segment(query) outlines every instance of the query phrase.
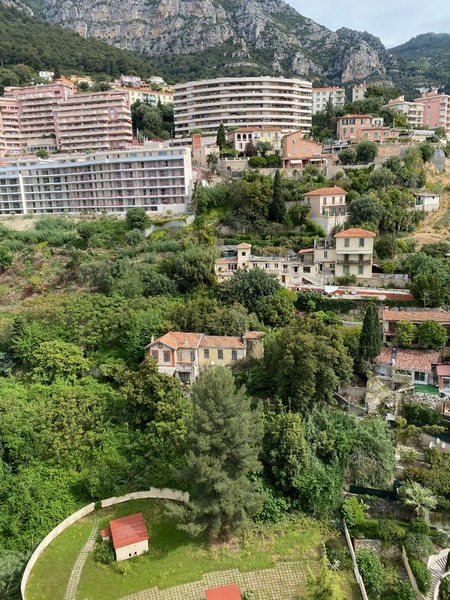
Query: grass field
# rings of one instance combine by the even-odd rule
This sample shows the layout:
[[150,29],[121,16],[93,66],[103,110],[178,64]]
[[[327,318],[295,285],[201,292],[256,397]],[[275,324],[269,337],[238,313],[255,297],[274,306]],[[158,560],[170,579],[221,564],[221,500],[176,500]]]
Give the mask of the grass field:
[[[242,572],[258,571],[274,567],[277,563],[293,561],[304,563],[305,581],[309,563],[314,566],[319,556],[321,545],[331,534],[327,527],[314,519],[304,517],[290,518],[275,526],[253,526],[243,531],[241,536],[228,542],[209,545],[202,540],[194,540],[176,528],[175,522],[165,515],[163,502],[155,500],[135,500],[100,511],[100,530],[108,525],[110,519],[142,512],[146,521],[149,533],[149,554],[109,566],[96,563],[91,552],[84,567],[77,596],[78,600],[115,600],[151,587],[163,589],[200,580],[204,574],[238,568]],[[88,538],[92,525],[92,518],[80,524],[73,525],[56,539],[35,566],[27,590],[27,600],[63,600],[66,586],[77,555]],[[348,598],[358,598],[352,574],[343,572],[344,585]]]
[[36,564],[31,573],[27,588],[27,600],[63,600],[65,591],[69,580],[72,568],[81,549],[84,545],[92,529],[92,515],[79,521],[60,534],[44,552]]

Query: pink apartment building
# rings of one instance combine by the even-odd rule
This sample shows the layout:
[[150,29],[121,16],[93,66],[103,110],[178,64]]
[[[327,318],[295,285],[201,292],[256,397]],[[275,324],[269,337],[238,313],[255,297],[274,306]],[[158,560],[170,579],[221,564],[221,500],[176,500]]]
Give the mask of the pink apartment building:
[[133,142],[132,125],[129,96],[124,92],[108,91],[90,94],[79,94],[59,103],[54,110],[54,118],[57,148],[64,152],[90,149],[97,150],[123,148]]
[[421,98],[414,99],[414,101],[423,105],[424,106],[423,117],[423,124],[427,125],[431,128],[444,127],[449,134],[450,132],[450,96],[444,93],[439,94],[437,90],[433,90],[429,92],[422,94]]
[[339,118],[337,122],[337,138],[341,141],[345,141],[357,143],[364,140],[377,141],[381,141],[389,138],[398,137],[398,132],[391,128],[383,126],[383,119],[380,117],[374,117],[369,114],[348,114]]
[[0,98],[0,156],[8,153],[13,154],[21,153],[26,149],[33,150],[43,147],[48,147],[52,149],[56,149],[54,138],[55,134],[53,111],[58,102],[66,100],[75,93],[75,86],[71,81],[62,78],[50,84],[21,87],[6,87],[4,96]]

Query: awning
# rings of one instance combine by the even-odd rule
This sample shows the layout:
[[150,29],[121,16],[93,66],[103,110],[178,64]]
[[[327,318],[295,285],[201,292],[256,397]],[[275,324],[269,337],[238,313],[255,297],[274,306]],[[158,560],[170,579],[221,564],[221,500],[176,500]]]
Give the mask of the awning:
[[159,372],[162,373],[166,374],[170,376],[173,376],[175,372],[175,367],[169,367],[159,366],[158,369]]

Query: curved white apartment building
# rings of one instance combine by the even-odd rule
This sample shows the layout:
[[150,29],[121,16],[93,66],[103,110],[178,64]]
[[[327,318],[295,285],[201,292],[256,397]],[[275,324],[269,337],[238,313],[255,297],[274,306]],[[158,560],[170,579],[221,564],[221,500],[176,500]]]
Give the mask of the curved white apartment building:
[[247,77],[225,78],[188,82],[174,86],[174,116],[176,137],[187,135],[194,129],[199,129],[204,133],[216,134],[220,122],[226,127],[279,127],[282,132],[288,132],[300,130],[307,134],[311,128],[312,94],[312,82],[296,79],[266,77]]

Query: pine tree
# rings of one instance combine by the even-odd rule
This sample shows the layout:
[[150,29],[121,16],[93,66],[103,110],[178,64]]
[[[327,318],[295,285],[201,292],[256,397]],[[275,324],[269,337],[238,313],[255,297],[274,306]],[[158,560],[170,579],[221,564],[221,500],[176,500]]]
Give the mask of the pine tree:
[[273,194],[272,201],[269,207],[269,219],[276,222],[281,222],[285,214],[286,210],[285,202],[284,202],[281,183],[281,178],[279,169],[277,169],[275,174],[273,190]]
[[221,150],[225,147],[226,143],[226,134],[225,129],[223,123],[220,123],[219,127],[217,132],[216,143],[220,150]]
[[366,310],[361,333],[359,345],[359,358],[361,362],[366,361],[370,361],[379,355],[381,346],[381,338],[379,320],[378,311],[375,304],[369,304]]
[[179,528],[195,536],[204,532],[211,540],[238,531],[245,521],[256,514],[261,508],[262,498],[248,477],[249,473],[257,471],[260,466],[257,458],[262,434],[258,414],[250,410],[249,402],[243,390],[236,389],[234,378],[230,371],[222,366],[207,369],[192,387],[193,415],[189,428],[187,460],[187,466],[178,472],[178,476],[190,486],[190,502],[184,506],[171,505],[169,511],[180,520]]

